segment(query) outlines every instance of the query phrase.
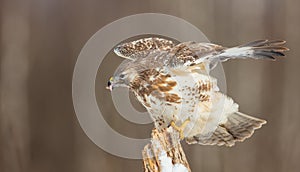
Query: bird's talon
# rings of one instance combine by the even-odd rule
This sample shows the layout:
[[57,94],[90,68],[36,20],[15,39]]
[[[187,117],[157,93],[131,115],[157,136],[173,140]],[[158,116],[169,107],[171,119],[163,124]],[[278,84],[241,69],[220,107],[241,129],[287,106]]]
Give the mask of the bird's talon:
[[190,121],[190,119],[186,119],[188,120],[185,120],[181,126],[177,126],[174,121],[171,122],[171,126],[176,130],[179,132],[180,141],[181,140],[185,139],[184,138],[184,130],[186,126]]

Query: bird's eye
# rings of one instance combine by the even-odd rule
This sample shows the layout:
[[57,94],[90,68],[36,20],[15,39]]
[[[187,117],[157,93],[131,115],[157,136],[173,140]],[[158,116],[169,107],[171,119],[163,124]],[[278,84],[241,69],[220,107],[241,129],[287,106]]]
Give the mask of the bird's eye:
[[112,86],[111,85],[111,82],[109,80],[108,82],[108,87]]
[[120,78],[124,78],[124,76],[126,75],[122,74],[121,73]]

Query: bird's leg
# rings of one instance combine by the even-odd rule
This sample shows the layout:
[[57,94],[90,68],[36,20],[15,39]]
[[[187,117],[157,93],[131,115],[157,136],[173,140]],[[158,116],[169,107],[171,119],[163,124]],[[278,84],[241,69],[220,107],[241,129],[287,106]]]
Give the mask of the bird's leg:
[[184,138],[184,133],[183,133],[186,126],[190,121],[190,119],[186,119],[182,124],[181,126],[177,126],[174,121],[171,121],[171,125],[174,129],[178,131],[180,135],[180,140],[183,140]]

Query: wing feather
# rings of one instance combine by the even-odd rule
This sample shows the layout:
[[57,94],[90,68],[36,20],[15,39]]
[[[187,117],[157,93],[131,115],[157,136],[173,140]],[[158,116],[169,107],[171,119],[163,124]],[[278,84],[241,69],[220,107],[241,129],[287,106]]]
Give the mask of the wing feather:
[[261,40],[255,41],[239,46],[230,48],[226,48],[216,44],[208,43],[184,42],[176,45],[173,41],[161,38],[144,38],[132,42],[120,44],[114,50],[115,53],[120,56],[143,64],[142,68],[175,68],[194,67],[203,71],[208,72],[215,67],[218,62],[223,62],[232,59],[245,59],[249,58],[256,59],[270,59],[274,60],[276,56],[284,56],[284,51],[288,51],[288,48],[284,47],[285,41],[279,40]]
[[277,56],[284,56],[284,51],[288,51],[289,49],[283,46],[282,46],[285,42],[286,41],[278,40],[270,40],[272,41],[266,40],[261,40],[257,41],[251,42],[250,43],[242,45],[237,47],[229,48],[218,54],[213,57],[214,58],[220,59],[222,61],[226,61],[230,59],[234,59],[238,58],[243,59],[249,58],[256,59],[270,59],[274,60],[276,55]]
[[120,44],[116,47],[114,49],[115,54],[121,57],[132,60],[136,59],[140,57],[147,57],[153,51],[159,50],[162,51],[167,51],[171,49],[171,48],[175,46],[175,44],[173,41],[161,38],[154,37],[152,38],[147,38],[139,39],[135,41]]

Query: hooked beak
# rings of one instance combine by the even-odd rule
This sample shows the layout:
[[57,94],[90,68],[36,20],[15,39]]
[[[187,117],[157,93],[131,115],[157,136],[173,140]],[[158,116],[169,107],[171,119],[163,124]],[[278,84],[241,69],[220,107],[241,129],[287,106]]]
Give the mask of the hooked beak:
[[108,86],[105,88],[109,90],[112,91],[113,87],[112,89],[112,85]]
[[113,88],[112,83],[112,79],[114,78],[111,77],[107,84],[107,85],[106,89],[110,90],[111,92]]

